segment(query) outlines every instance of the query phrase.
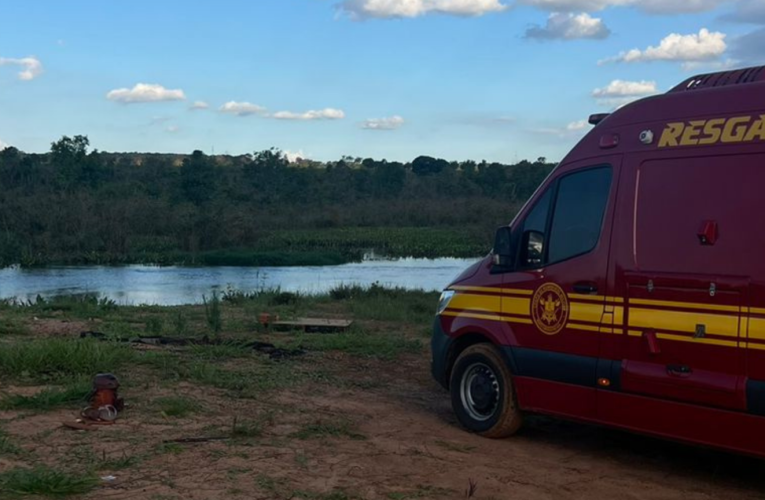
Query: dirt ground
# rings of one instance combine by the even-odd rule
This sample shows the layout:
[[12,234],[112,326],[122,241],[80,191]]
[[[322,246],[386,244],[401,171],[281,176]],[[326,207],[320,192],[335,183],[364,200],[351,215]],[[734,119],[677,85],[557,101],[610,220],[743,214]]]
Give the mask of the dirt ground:
[[[40,412],[0,411],[0,420],[9,436],[28,453],[53,466],[90,465],[101,476],[113,475],[83,499],[307,499],[330,500],[361,499],[517,499],[521,500],[610,498],[652,500],[765,498],[765,462],[752,459],[549,418],[529,416],[522,431],[512,439],[492,441],[462,431],[452,414],[447,394],[430,378],[427,349],[418,354],[407,353],[391,361],[357,356],[342,352],[309,353],[296,362],[317,372],[308,382],[253,398],[233,398],[225,390],[183,382],[172,384],[144,373],[139,384],[126,384],[124,395],[129,406],[116,425],[93,431],[75,431],[62,428],[62,422],[74,419],[74,409]],[[187,415],[176,417],[160,414],[153,401],[166,396],[180,396],[196,405]],[[0,472],[22,464],[22,460],[0,456]],[[201,437],[222,438],[198,443],[166,443],[170,440]],[[29,394],[40,388],[3,387],[5,394]],[[232,439],[232,429],[257,421],[257,428],[246,428]]]

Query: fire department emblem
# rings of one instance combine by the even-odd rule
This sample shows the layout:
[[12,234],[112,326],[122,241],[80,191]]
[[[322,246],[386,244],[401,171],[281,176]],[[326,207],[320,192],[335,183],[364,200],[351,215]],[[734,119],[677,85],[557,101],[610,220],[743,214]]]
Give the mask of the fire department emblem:
[[547,335],[556,335],[565,327],[569,314],[569,304],[565,293],[561,287],[553,283],[547,283],[539,288],[536,292],[531,303],[531,313],[532,319],[537,328],[543,333]]

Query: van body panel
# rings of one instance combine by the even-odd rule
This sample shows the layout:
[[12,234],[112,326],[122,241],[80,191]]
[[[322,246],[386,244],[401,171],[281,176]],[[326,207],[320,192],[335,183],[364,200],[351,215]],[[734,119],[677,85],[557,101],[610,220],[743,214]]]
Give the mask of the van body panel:
[[[499,273],[490,256],[451,288],[455,293],[453,302],[437,320],[439,333],[450,340],[434,340],[435,347],[477,334],[500,347],[512,371],[519,406],[524,410],[576,419],[765,457],[765,314],[765,198],[762,194],[765,172],[765,68],[688,80],[688,87],[629,104],[601,121],[550,175],[511,223],[515,265]],[[598,191],[573,180],[592,172],[592,185],[605,179],[603,168],[610,169],[611,183],[596,245],[574,254],[571,247],[591,230]],[[566,181],[582,192],[575,204],[565,197]],[[557,234],[556,218],[560,217],[568,233]],[[541,209],[551,203],[545,224]]]

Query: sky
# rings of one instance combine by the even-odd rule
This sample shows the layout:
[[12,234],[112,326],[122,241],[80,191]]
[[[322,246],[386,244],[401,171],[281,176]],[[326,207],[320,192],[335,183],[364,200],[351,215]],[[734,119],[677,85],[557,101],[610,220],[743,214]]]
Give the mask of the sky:
[[406,161],[423,154],[454,160],[514,161],[542,157],[559,161],[589,129],[585,119],[592,113],[609,112],[630,101],[667,90],[692,75],[765,63],[765,0],[133,0],[126,2],[95,0],[0,0],[0,148],[11,145],[28,152],[45,152],[61,135],[88,135],[92,147],[103,151],[189,153],[197,148],[209,154],[246,154],[276,146],[292,155],[331,161],[346,156]]

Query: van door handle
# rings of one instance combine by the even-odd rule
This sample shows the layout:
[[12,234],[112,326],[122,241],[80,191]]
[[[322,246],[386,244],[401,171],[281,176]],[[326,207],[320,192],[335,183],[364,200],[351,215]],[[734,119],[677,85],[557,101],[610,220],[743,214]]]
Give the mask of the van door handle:
[[686,365],[667,365],[667,371],[672,375],[677,375],[681,376],[685,375],[689,375],[692,373],[692,369]]
[[587,282],[579,282],[574,285],[573,288],[576,293],[583,294],[587,294],[592,295],[597,294],[598,290],[597,285],[593,283]]

